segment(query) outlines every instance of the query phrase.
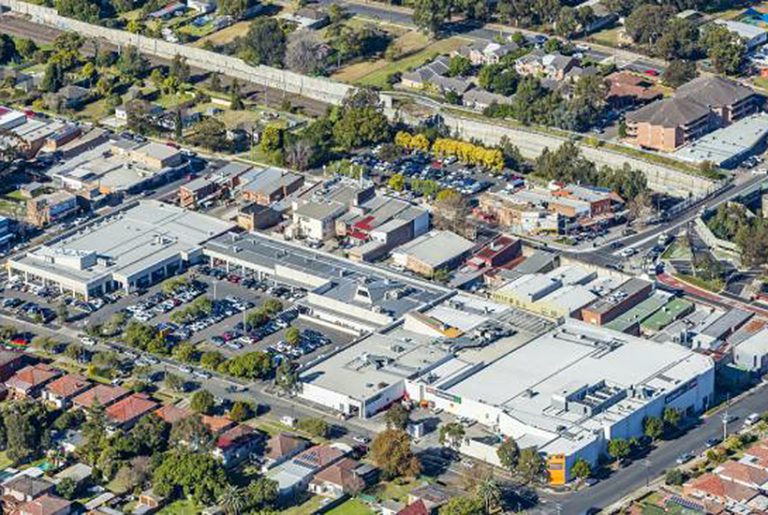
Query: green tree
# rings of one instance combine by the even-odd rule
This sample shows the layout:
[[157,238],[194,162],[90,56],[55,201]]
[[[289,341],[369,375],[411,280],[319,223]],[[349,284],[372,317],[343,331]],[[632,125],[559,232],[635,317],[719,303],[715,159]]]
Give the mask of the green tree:
[[395,191],[399,192],[404,190],[405,186],[405,178],[403,174],[399,173],[392,175],[389,179],[387,183],[388,187]]
[[239,81],[236,79],[234,79],[231,86],[230,91],[230,108],[233,110],[240,110],[244,109],[244,104],[242,99]]
[[386,429],[378,434],[372,442],[370,450],[371,456],[376,465],[381,469],[384,477],[390,479],[402,476],[417,476],[421,469],[421,465],[417,457],[413,454],[410,444],[410,438],[406,432],[398,429]]
[[574,463],[571,469],[571,473],[576,477],[583,480],[591,476],[592,472],[591,468],[588,462],[582,458],[578,458]]
[[180,444],[186,445],[193,450],[200,450],[207,449],[212,442],[213,436],[208,428],[202,421],[201,416],[191,416],[178,421],[173,424],[170,431],[169,440],[172,446],[176,446]]
[[544,460],[535,447],[521,449],[516,469],[516,473],[527,483],[529,483],[540,480],[546,472],[546,468]]
[[517,467],[520,455],[520,450],[515,440],[508,436],[499,446],[497,449],[497,456],[503,468],[510,472],[514,471]]
[[166,387],[173,391],[178,392],[182,392],[184,389],[186,381],[180,376],[176,374],[169,373],[165,373],[164,382]]
[[493,513],[502,501],[502,493],[500,485],[493,475],[492,471],[482,477],[476,487],[476,494],[477,498],[481,499],[485,508],[484,513]]
[[119,72],[125,77],[131,80],[144,76],[148,68],[148,61],[134,46],[126,45],[121,50],[121,52],[115,64]]
[[741,69],[746,53],[746,46],[741,37],[725,26],[712,23],[705,26],[702,32],[700,41],[702,46],[706,51],[707,55],[716,71],[720,73],[731,75],[737,75]]
[[39,454],[49,443],[50,435],[48,431],[48,415],[43,405],[30,401],[25,400],[12,402],[4,407],[3,415],[6,437],[6,455],[16,464],[23,463]]
[[13,39],[9,35],[5,34],[0,34],[0,64],[5,65],[9,63],[18,59],[18,54],[16,46]]
[[260,379],[268,375],[272,370],[272,360],[266,352],[256,351],[234,357],[219,367],[219,370],[232,376],[237,378],[248,379]]
[[390,128],[388,120],[384,114],[378,93],[373,90],[365,88],[352,89],[343,101],[338,113],[338,118],[333,128],[334,139],[338,145],[345,149],[349,150],[363,146],[388,140],[390,136]]
[[78,486],[74,479],[70,477],[63,477],[56,485],[56,493],[60,496],[68,500],[72,500],[76,498],[78,489]]
[[661,35],[655,43],[655,53],[668,60],[677,59],[692,59],[698,56],[699,50],[698,44],[699,34],[699,28],[689,20],[673,17],[668,20],[665,25]]
[[242,422],[250,418],[253,414],[253,410],[250,404],[244,401],[235,401],[232,407],[229,411],[228,417],[232,420],[236,422]]
[[21,57],[25,60],[31,60],[35,55],[38,50],[38,46],[33,40],[25,38],[15,40],[15,44],[16,50]]
[[55,62],[51,62],[45,67],[44,74],[39,86],[40,90],[44,92],[53,93],[59,90],[64,85],[65,75],[61,66]]
[[443,24],[450,18],[451,4],[450,0],[416,0],[413,4],[413,12],[412,19],[417,28],[433,37],[438,35]]
[[691,61],[681,60],[678,59],[670,61],[662,76],[663,83],[674,88],[686,83],[698,76],[697,68],[695,63]]
[[90,23],[94,23],[98,22],[102,14],[101,3],[91,0],[55,0],[54,5],[59,15]]
[[460,76],[464,76],[468,74],[472,69],[472,65],[471,61],[467,58],[460,55],[456,55],[451,58],[449,65],[448,75],[452,77]]
[[684,473],[680,469],[675,468],[668,470],[665,476],[665,484],[672,486],[681,486],[685,482],[686,478]]
[[474,496],[458,496],[452,498],[442,506],[438,510],[439,515],[481,515],[486,513],[484,504],[482,499]]
[[219,152],[230,150],[230,144],[226,137],[226,126],[222,121],[215,118],[208,117],[194,125],[192,133],[186,138],[192,145],[208,149],[212,151]]
[[298,371],[288,359],[283,359],[278,366],[275,372],[275,385],[284,393],[291,396],[297,394],[301,389],[301,384]]
[[327,438],[330,433],[330,426],[326,421],[320,418],[306,418],[298,421],[297,426],[298,429],[316,437]]
[[190,342],[183,342],[178,344],[173,348],[172,355],[176,360],[187,363],[193,362],[197,353],[197,347]]
[[674,430],[679,428],[680,423],[682,420],[682,412],[676,408],[670,407],[666,407],[663,412],[662,419],[664,424],[669,428]]
[[227,484],[226,476],[222,467],[214,457],[208,454],[181,452],[169,452],[163,459],[152,475],[152,483],[154,491],[159,495],[174,498],[182,496],[191,498],[199,504],[206,505],[215,501],[221,494]]
[[260,146],[263,152],[269,153],[283,148],[284,144],[284,130],[280,127],[270,123],[263,131],[260,138]]
[[286,48],[286,35],[278,20],[271,17],[262,17],[252,22],[247,33],[241,42],[241,56],[244,60],[253,65],[259,65],[282,66]]
[[664,430],[664,426],[663,422],[660,418],[656,417],[646,417],[643,422],[644,434],[650,438],[656,440],[660,438],[663,434]]
[[463,425],[458,422],[451,422],[442,425],[439,430],[439,440],[440,444],[447,447],[457,453],[460,448],[466,433]]
[[293,345],[298,345],[301,341],[301,333],[299,329],[295,327],[289,327],[285,333],[285,340],[288,344]]
[[667,21],[673,13],[675,12],[667,7],[653,4],[642,5],[632,11],[630,15],[625,18],[625,29],[628,36],[636,43],[647,46],[652,46],[662,34]]
[[246,496],[248,503],[248,508],[254,512],[267,509],[273,507],[278,498],[278,482],[262,476],[251,482],[246,489]]
[[391,428],[403,430],[407,428],[409,421],[409,417],[410,415],[407,409],[400,403],[394,403],[387,411],[384,416],[384,418],[387,428]]
[[130,434],[142,454],[151,455],[164,451],[167,445],[170,429],[170,425],[163,420],[156,414],[151,413],[142,417],[131,430]]
[[628,457],[631,451],[631,447],[628,441],[622,438],[616,438],[609,441],[607,449],[609,455],[613,458],[617,460],[622,460]]
[[220,495],[218,500],[219,504],[227,515],[238,515],[243,512],[247,505],[247,499],[242,490],[234,485],[228,485],[223,490]]
[[215,405],[215,400],[213,394],[206,390],[199,390],[193,394],[190,404],[191,409],[198,413],[209,415],[211,413]]
[[221,15],[226,15],[231,16],[237,20],[244,18],[249,8],[251,8],[254,4],[253,0],[220,0],[218,4],[218,13]]
[[190,68],[185,57],[176,54],[173,59],[170,65],[169,70],[169,75],[176,78],[180,83],[184,83],[189,82],[190,78]]

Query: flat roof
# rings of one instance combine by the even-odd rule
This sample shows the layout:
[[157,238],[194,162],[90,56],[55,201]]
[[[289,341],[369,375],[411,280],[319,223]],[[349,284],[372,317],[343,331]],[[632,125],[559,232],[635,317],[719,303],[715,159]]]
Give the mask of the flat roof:
[[688,312],[694,309],[693,303],[683,299],[677,298],[673,298],[658,310],[642,322],[641,326],[644,330],[653,331],[660,331],[679,318],[683,316]]
[[674,157],[685,161],[694,162],[710,161],[719,166],[725,164],[734,159],[749,152],[759,144],[768,135],[768,113],[758,113],[737,121],[730,125],[712,132],[699,139],[692,142],[673,153]]
[[620,315],[605,325],[607,328],[622,332],[626,331],[636,324],[640,324],[644,320],[663,307],[667,303],[668,297],[660,293],[656,293]]
[[308,384],[315,385],[344,394],[361,401],[374,395],[383,389],[399,381],[417,377],[438,365],[452,356],[444,347],[433,344],[435,338],[397,327],[385,333],[374,333],[351,346],[312,367],[301,374],[302,381]]
[[735,308],[729,310],[708,326],[701,331],[701,334],[717,339],[721,338],[731,332],[735,331],[749,320],[755,313],[741,309]]
[[[258,233],[239,235],[233,233],[220,236],[206,243],[205,248],[209,254],[249,265],[281,278],[287,279],[308,288],[320,296],[367,309],[377,306],[397,318],[409,311],[448,294],[451,290],[426,282],[412,279],[375,266],[354,262],[289,242],[280,241]],[[368,298],[364,300],[357,295],[358,289],[362,286],[368,290]]]
[[450,231],[442,231],[436,230],[427,233],[401,246],[393,251],[393,253],[400,254],[404,254],[436,268],[470,251],[476,244]]
[[[713,367],[711,358],[676,344],[659,343],[595,326],[573,319],[565,319],[563,324],[511,352],[448,389],[448,393],[499,407],[524,423],[548,431],[557,433],[559,427],[584,425],[590,420],[625,418],[628,407],[632,411],[652,398],[672,391]],[[597,385],[603,382],[613,388],[643,390],[648,394],[644,400],[629,396],[591,417],[553,407],[553,397],[565,395],[587,385]]]
[[588,307],[590,311],[602,314],[606,313],[622,302],[628,297],[634,295],[651,284],[647,281],[636,278],[632,278],[605,296],[600,298]]
[[233,228],[233,224],[210,216],[190,211],[154,200],[143,200],[131,206],[50,242],[13,261],[52,274],[66,277],[76,281],[86,282],[110,274],[129,277],[175,256],[200,249],[205,241]]
[[539,300],[537,303],[551,305],[569,313],[572,313],[594,301],[598,297],[588,288],[578,284],[569,284],[558,289]]

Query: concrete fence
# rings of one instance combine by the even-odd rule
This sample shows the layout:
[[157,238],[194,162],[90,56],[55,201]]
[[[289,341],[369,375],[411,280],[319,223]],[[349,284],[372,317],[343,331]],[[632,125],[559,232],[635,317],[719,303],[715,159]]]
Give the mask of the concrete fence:
[[697,217],[695,221],[695,227],[700,238],[706,243],[708,247],[730,258],[735,264],[740,265],[741,261],[741,249],[737,244],[731,241],[720,239],[714,234],[701,217]]
[[351,86],[323,78],[311,77],[285,70],[264,66],[250,66],[241,59],[198,48],[168,42],[120,30],[103,27],[60,16],[55,9],[36,5],[17,0],[0,0],[0,4],[14,12],[28,16],[33,22],[67,31],[76,32],[86,37],[104,39],[120,47],[131,45],[143,53],[166,59],[172,59],[177,55],[185,57],[190,65],[210,71],[216,71],[231,77],[272,88],[278,89],[319,101],[335,105],[340,103],[349,90]]

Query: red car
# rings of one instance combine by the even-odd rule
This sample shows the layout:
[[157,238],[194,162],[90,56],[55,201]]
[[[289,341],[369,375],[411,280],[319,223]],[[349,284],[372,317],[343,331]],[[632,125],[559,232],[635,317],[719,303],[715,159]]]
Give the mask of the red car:
[[643,72],[647,75],[655,77],[659,75],[659,72],[656,70],[652,69],[648,69]]

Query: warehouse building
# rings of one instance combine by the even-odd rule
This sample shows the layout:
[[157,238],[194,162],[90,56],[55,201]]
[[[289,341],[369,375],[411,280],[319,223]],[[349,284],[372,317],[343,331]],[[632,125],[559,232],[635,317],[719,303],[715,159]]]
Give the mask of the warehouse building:
[[451,231],[439,231],[435,230],[425,234],[399,247],[392,252],[392,257],[395,264],[426,277],[432,277],[438,270],[449,271],[455,269],[467,258],[474,247],[474,243],[462,237]]
[[230,230],[234,225],[218,219],[152,200],[136,202],[107,217],[95,221],[89,225],[64,234],[22,255],[12,258],[8,264],[10,276],[21,276],[25,282],[46,285],[87,298],[120,289],[128,292],[148,286],[201,259],[203,243],[209,239]]
[[[674,344],[653,342],[567,318],[557,324],[539,316],[470,295],[460,294],[403,316],[403,323],[373,334],[305,370],[301,376],[304,388],[299,396],[339,412],[368,419],[403,397],[478,422],[486,431],[504,437],[513,437],[521,448],[534,446],[547,457],[551,482],[561,484],[571,480],[570,468],[579,457],[595,465],[611,439],[642,436],[644,417],[660,415],[666,407],[673,407],[692,415],[706,409],[712,401],[714,386],[714,364],[711,358]],[[489,441],[469,439],[462,444],[461,452],[499,466],[496,451],[500,438]]]

